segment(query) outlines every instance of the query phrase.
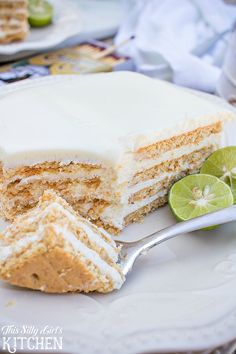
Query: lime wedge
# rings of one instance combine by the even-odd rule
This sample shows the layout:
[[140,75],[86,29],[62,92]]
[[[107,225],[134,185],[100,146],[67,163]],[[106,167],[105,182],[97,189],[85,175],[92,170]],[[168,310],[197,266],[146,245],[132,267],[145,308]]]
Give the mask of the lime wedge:
[[[233,196],[230,187],[218,178],[214,176],[203,174],[198,174],[194,175],[190,175],[175,183],[172,187],[169,194],[169,204],[178,221],[185,221],[202,215],[222,209],[233,205]],[[206,228],[211,230],[212,228]]]
[[236,146],[229,146],[231,147],[226,147],[218,150],[213,153],[205,162],[202,167],[200,173],[208,174],[216,176],[229,185],[232,191],[234,198],[234,203],[236,203]]
[[28,6],[29,12],[29,16],[28,20],[30,25],[33,27],[41,27],[46,26],[52,22],[53,14],[53,7],[48,1],[44,0],[29,0],[29,4]]

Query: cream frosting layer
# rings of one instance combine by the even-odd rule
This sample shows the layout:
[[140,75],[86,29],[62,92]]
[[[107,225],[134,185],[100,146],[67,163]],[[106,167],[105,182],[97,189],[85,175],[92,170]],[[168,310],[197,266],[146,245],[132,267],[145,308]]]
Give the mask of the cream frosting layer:
[[5,32],[6,31],[0,31],[0,38],[5,38],[12,35],[17,35],[18,33],[21,34],[22,32],[26,33],[27,31],[27,27],[23,28],[25,29],[18,28],[16,29],[12,29]]
[[122,206],[118,206],[114,205],[107,207],[101,214],[101,220],[111,225],[112,225],[121,230],[124,226],[124,221],[125,217],[143,207],[149,204],[157,199],[157,198],[165,196],[167,194],[167,190],[163,188],[163,190],[157,192],[157,193],[150,197],[143,199],[131,204],[127,204]]
[[[165,162],[180,158],[185,155],[188,155],[196,151],[212,145],[217,148],[222,145],[222,133],[214,134],[202,140],[200,143],[192,145],[184,145],[179,148],[171,150],[159,155],[157,158],[151,159],[144,159],[140,161],[134,160],[131,164],[129,169],[125,168],[119,176],[118,182],[120,183],[125,182],[129,182],[131,177],[136,173],[142,172],[146,170],[156,166],[164,162]],[[132,173],[131,171],[132,168]]]
[[16,254],[17,254],[26,248],[31,244],[38,241],[42,237],[40,233],[37,233],[39,234],[27,236],[21,239],[20,239],[13,244],[11,245],[0,245],[0,261],[5,261],[10,257]]
[[25,24],[25,21],[24,20],[20,20],[18,19],[12,18],[9,20],[5,18],[6,19],[2,19],[0,16],[0,26],[4,25],[15,26],[19,27],[20,26],[23,24]]
[[213,134],[210,136],[204,139],[200,142],[198,144],[184,145],[179,148],[168,151],[162,154],[157,158],[153,159],[145,159],[141,161],[137,161],[135,164],[135,168],[136,172],[138,172],[146,169],[151,168],[156,165],[160,164],[166,161],[169,161],[180,158],[181,156],[190,154],[195,151],[211,145],[218,146],[222,144],[222,133],[217,133],[219,134]]
[[[176,149],[167,152],[162,154],[158,158],[152,159],[145,159],[141,161],[135,161],[131,162],[130,168],[132,168],[134,173],[141,171],[145,169],[150,168],[161,163],[165,161],[169,161],[180,157],[186,154],[189,154],[198,149],[201,149],[210,145],[221,145],[222,137],[222,133],[212,135],[202,140],[199,144],[195,145],[186,145]],[[23,185],[37,181],[44,181],[55,182],[69,179],[70,180],[75,180],[77,179],[83,181],[94,178],[104,176],[104,170],[95,170],[95,172],[87,172],[87,173],[79,171],[75,173],[60,172],[60,175],[56,170],[56,173],[49,172],[45,172],[38,174],[22,178],[20,175],[16,175],[9,180],[10,183],[16,180],[20,180],[18,185]],[[117,183],[128,182],[131,174],[129,169],[126,168],[121,177],[120,175]],[[76,162],[80,163],[83,161],[78,161]]]
[[52,203],[51,205],[46,208],[43,214],[45,216],[49,213],[54,210],[59,211],[63,214],[72,222],[74,226],[79,228],[79,229],[83,230],[87,237],[90,242],[96,244],[100,249],[104,249],[106,251],[107,255],[112,261],[117,262],[118,260],[118,254],[116,250],[116,246],[114,241],[112,239],[110,235],[108,238],[108,234],[105,235],[103,231],[99,231],[105,236],[106,240],[104,240],[102,236],[95,232],[94,230],[96,230],[96,225],[90,225],[89,227],[86,220],[80,221],[78,221],[76,217],[71,213],[61,206],[60,204],[56,203]]
[[129,159],[124,156],[133,152],[139,147],[163,140],[174,135],[190,131],[233,116],[232,112],[226,110],[218,105],[166,83],[148,78],[140,74],[125,72],[115,73],[45,79],[39,79],[29,84],[22,83],[13,86],[14,92],[7,94],[0,99],[1,116],[0,121],[0,158],[7,168],[22,165],[30,165],[46,161],[87,161],[91,163],[99,162],[115,166]]
[[[88,240],[93,244],[106,251],[107,255],[112,261],[117,262],[118,258],[118,254],[115,243],[111,236],[106,232],[104,230],[100,230],[96,225],[91,224],[86,220],[74,215],[61,205],[57,202],[53,202],[46,207],[41,213],[40,208],[35,209],[39,211],[35,216],[28,218],[27,222],[30,223],[40,222],[40,220],[44,220],[48,215],[52,215],[55,213],[62,213],[59,215],[64,215],[75,227],[82,230],[85,234]],[[6,238],[8,235],[6,232]]]
[[[169,161],[180,158],[185,155],[191,154],[195,151],[202,149],[209,146],[215,146],[215,148],[221,147],[222,139],[222,133],[218,134],[214,134],[202,140],[199,144],[195,145],[188,145],[172,150],[160,155],[157,159],[145,159],[142,161],[138,161],[134,162],[132,166],[134,170],[133,175],[138,172],[145,172],[145,170],[156,166],[166,161]],[[133,185],[129,185],[128,187],[124,188],[121,198],[122,203],[127,203],[130,196],[139,191],[145,188],[153,186],[156,183],[166,178],[177,174],[175,173],[162,173],[154,178],[139,182]],[[130,173],[127,173],[127,177],[129,177]],[[185,167],[188,168],[188,166]]]
[[[119,229],[122,229],[125,217],[143,207],[149,204],[154,201],[154,200],[167,194],[167,189],[162,189],[152,196],[132,203],[131,205],[129,202],[129,198],[134,194],[140,191],[145,188],[151,187],[169,177],[171,178],[179,175],[180,171],[175,171],[168,173],[162,173],[158,176],[154,178],[139,182],[124,189],[121,199],[122,204],[118,205],[113,205],[108,207],[103,211],[101,215],[101,219],[109,224],[112,224]],[[217,147],[221,144],[222,134],[215,134],[211,136],[206,138],[200,143],[196,145],[187,145],[182,147],[163,154],[158,159],[145,160],[141,162],[136,166],[137,170],[141,170],[145,171],[146,168],[150,168],[163,162],[164,161],[170,161],[174,159],[180,158],[186,154],[191,154],[198,150],[202,149],[202,148],[214,145]],[[181,168],[192,169],[191,165],[185,163]]]
[[55,231],[62,234],[65,240],[69,242],[76,252],[79,252],[86,259],[90,261],[96,266],[103,276],[107,276],[112,280],[114,289],[119,289],[122,285],[124,283],[124,279],[118,271],[118,270],[114,268],[107,263],[100,257],[98,253],[88,247],[79,240],[78,239],[74,234],[67,229],[56,226]]

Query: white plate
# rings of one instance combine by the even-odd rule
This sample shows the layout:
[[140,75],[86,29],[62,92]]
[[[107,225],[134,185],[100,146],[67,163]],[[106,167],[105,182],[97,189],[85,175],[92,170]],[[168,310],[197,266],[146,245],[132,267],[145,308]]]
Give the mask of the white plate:
[[[201,231],[179,237],[157,247],[139,260],[121,290],[107,295],[96,294],[92,295],[77,294],[61,295],[50,295],[16,288],[0,283],[0,325],[6,324],[62,327],[64,352],[68,353],[109,354],[113,353],[120,354],[174,351],[201,350],[215,347],[236,338],[236,223],[232,223],[221,227],[216,230],[207,232]],[[175,223],[169,209],[165,207],[145,218],[145,223],[131,225],[121,235],[122,240],[132,240],[143,237],[149,233]],[[235,144],[236,125],[230,127],[230,137],[229,144]],[[11,302],[13,306],[7,306]]]
[[95,0],[50,0],[55,9],[55,18],[53,24],[47,27],[39,29],[31,29],[28,38],[24,41],[16,43],[12,43],[7,45],[0,45],[0,55],[11,55],[24,51],[40,51],[53,48],[66,40],[74,38],[74,41],[83,40],[93,38],[99,38],[111,35],[113,35],[117,29],[120,21],[120,5],[119,1]]

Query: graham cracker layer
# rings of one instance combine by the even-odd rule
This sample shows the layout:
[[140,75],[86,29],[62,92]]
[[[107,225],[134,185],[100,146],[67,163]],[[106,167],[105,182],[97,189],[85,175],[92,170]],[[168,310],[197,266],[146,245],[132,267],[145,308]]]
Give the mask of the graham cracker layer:
[[26,21],[28,20],[28,16],[27,12],[23,13],[5,14],[2,10],[2,14],[0,9],[0,19],[5,21],[3,22],[5,22],[9,23],[12,19],[24,22],[24,24],[28,23]]
[[[3,193],[1,199],[2,210],[4,217],[8,220],[13,220],[18,215],[24,213],[34,207],[35,207],[38,201],[44,190],[45,189],[40,189],[38,192],[31,195],[30,190],[26,191],[23,195],[19,193],[13,196],[7,195]],[[61,189],[57,186],[54,188],[50,187],[62,197],[76,210],[83,216],[88,216],[94,213],[95,209],[97,214],[106,207],[109,203],[108,201],[101,199],[95,199],[90,196],[82,198],[76,198],[70,193],[66,190]]]
[[102,220],[101,219],[97,214],[96,217],[91,219],[90,220],[94,223],[100,228],[104,229],[105,230],[112,235],[114,235],[118,236],[120,234],[121,230],[113,225],[107,223]]
[[27,32],[25,31],[20,31],[16,33],[11,35],[7,35],[6,37],[2,38],[0,38],[0,42],[1,44],[5,44],[10,43],[14,41],[21,41],[25,39],[27,34]]
[[0,184],[4,183],[3,182],[4,177],[3,174],[3,166],[0,160]]
[[159,197],[147,205],[141,208],[125,217],[124,224],[126,226],[130,224],[131,223],[138,222],[142,221],[145,216],[150,213],[154,211],[167,203],[168,197],[166,193],[166,196]]
[[[169,163],[169,167],[177,161],[178,165],[173,171],[173,175],[165,178],[156,183],[151,186],[144,188],[137,192],[131,195],[129,199],[129,203],[132,203],[136,201],[144,199],[151,196],[155,194],[159,191],[166,188],[168,185],[172,185],[178,180],[189,174],[191,174],[199,172],[200,168],[205,160],[207,159],[214,150],[214,146],[202,149],[197,152],[202,156],[196,160],[195,152],[194,155],[186,155],[176,160],[172,160],[171,163],[168,161],[164,165],[165,168]],[[163,164],[154,167],[158,174],[153,177],[154,179],[162,175],[158,175],[160,168],[163,168]],[[190,166],[187,169],[186,164]]]
[[7,186],[3,185],[3,190],[6,195],[10,197],[11,196],[25,197],[36,196],[38,202],[38,196],[41,196],[44,190],[52,189],[64,194],[76,193],[76,200],[84,197],[91,198],[95,198],[97,193],[102,194],[102,192],[108,196],[110,193],[101,185],[101,181],[99,178],[95,178],[88,180],[82,181],[78,179],[72,180],[69,178],[64,180],[59,180],[55,182],[51,182],[46,180],[36,180],[31,183],[27,184],[12,183]]
[[[167,177],[153,185],[149,187],[143,189],[138,192],[134,193],[129,199],[129,204],[132,204],[138,201],[140,201],[156,194],[160,191],[167,188],[171,185],[172,185],[177,181],[187,175],[188,175],[188,171],[183,172],[183,171],[170,177]],[[197,168],[195,171],[193,168],[192,173],[193,173],[197,172]]]
[[[171,177],[166,178],[152,186],[143,189],[137,192],[130,196],[129,201],[130,204],[134,204],[141,201],[151,197],[161,191],[166,191],[166,195],[159,197],[150,203],[142,207],[126,216],[124,220],[124,227],[133,222],[136,222],[142,220],[144,216],[153,211],[166,204],[168,196],[168,192],[174,183],[178,180],[189,174],[197,173],[205,160],[215,149],[213,145],[212,147],[202,149],[198,151],[188,155],[184,156],[176,161],[171,161],[167,162],[167,166],[169,164],[176,166],[176,162],[180,168],[175,168],[175,175]],[[90,211],[91,218],[98,226],[102,227],[110,233],[118,235],[121,232],[118,228],[106,223],[99,217],[99,213],[92,208]],[[155,178],[160,172],[160,166],[156,166],[157,175],[154,174],[152,178]],[[187,163],[188,167],[185,167]]]
[[21,179],[33,176],[41,176],[47,173],[48,175],[53,174],[63,173],[74,174],[80,172],[82,177],[83,173],[86,176],[103,174],[103,172],[112,173],[105,168],[100,165],[80,163],[71,162],[67,164],[62,164],[58,162],[44,162],[28,166],[21,166],[13,168],[3,168],[4,178],[10,182],[16,180],[21,180]]
[[222,122],[218,122],[207,126],[198,128],[190,132],[184,133],[180,135],[174,136],[172,138],[164,140],[142,148],[138,149],[136,157],[138,160],[149,159],[157,157],[166,152],[185,146],[192,145],[196,145],[206,138],[214,134],[220,133],[222,130]]
[[115,174],[112,169],[97,165],[78,163],[70,163],[63,165],[57,162],[47,162],[31,166],[24,166],[9,169],[3,168],[2,173],[3,183],[1,193],[1,201],[4,213],[6,218],[11,220],[18,214],[26,211],[36,205],[40,197],[46,189],[50,189],[54,190],[61,196],[67,200],[72,206],[76,207],[77,202],[80,206],[79,210],[84,214],[83,210],[85,204],[98,200],[102,200],[109,201],[117,199],[116,192],[111,186],[115,179]]
[[[168,178],[155,184],[154,185],[139,191],[130,196],[129,202],[132,203],[145,199],[154,195],[163,189],[169,190],[175,181],[183,177],[188,174],[197,172],[207,157],[215,150],[215,146],[209,146],[211,147],[204,148],[188,155],[185,155],[179,159],[168,161],[149,170],[144,171],[141,176],[139,175],[136,181],[137,183],[146,180],[160,176],[164,173],[169,172],[175,172],[175,176],[172,178]],[[99,199],[88,199],[90,198],[79,199],[73,198],[73,195],[62,188],[60,194],[72,205],[74,209],[80,212],[80,214],[89,219],[109,232],[117,234],[119,231],[115,226],[104,223],[100,216],[108,206],[112,205],[108,201]],[[27,198],[24,194],[22,201],[18,200],[20,194],[16,194],[15,198],[15,207],[8,207],[5,205],[4,209],[9,211],[7,215],[11,219],[17,214],[27,210],[36,204],[37,200],[40,196],[39,194],[33,201],[33,204],[29,203],[30,195]],[[133,215],[142,215],[142,211],[136,211]],[[128,220],[132,220],[132,217],[127,216],[125,223],[127,224]],[[152,206],[150,210],[154,210],[155,203],[152,203]],[[147,205],[143,210],[149,210]],[[166,200],[165,197],[160,200]],[[9,201],[9,195],[7,199]],[[24,205],[25,201],[27,205]]]
[[6,9],[8,10],[23,9],[27,9],[27,1],[24,0],[20,1],[7,1],[1,0],[0,3],[0,14],[1,16],[1,11]]
[[[2,211],[7,219],[13,220],[15,216],[24,212],[35,206],[43,192],[48,189],[53,189],[77,210],[82,215],[108,230],[118,229],[111,223],[104,222],[102,214],[105,215],[106,207],[119,205],[117,211],[124,201],[129,192],[126,187],[127,182],[130,188],[135,187],[136,192],[129,196],[128,204],[133,204],[153,196],[162,190],[169,189],[175,181],[188,174],[197,172],[205,160],[217,147],[219,135],[217,135],[222,129],[222,123],[218,122],[203,128],[196,129],[190,133],[186,133],[140,149],[134,155],[135,161],[131,161],[130,180],[118,185],[119,176],[118,171],[124,166],[108,167],[98,164],[91,164],[71,162],[66,164],[58,162],[48,162],[40,163],[29,166],[20,166],[13,168],[2,168],[2,176],[3,180],[1,194]],[[172,149],[178,149],[186,144],[186,148],[180,154],[188,151],[188,145],[191,153],[186,153],[180,157],[173,159],[173,154],[166,154],[169,159],[161,163],[162,159],[155,158]],[[137,190],[138,184],[160,177],[159,181],[150,186]],[[153,166],[137,172],[136,162],[144,160],[148,161],[141,166]],[[165,174],[170,174],[164,181],[161,177]],[[197,150],[197,144],[203,142]],[[150,164],[149,158],[153,160]],[[210,135],[210,139],[206,140]]]
[[[125,227],[132,223],[141,222],[145,216],[152,212],[153,212],[159,208],[159,207],[164,206],[167,202],[168,198],[167,193],[165,196],[159,197],[152,202],[145,206],[131,213],[125,217],[123,227]],[[108,224],[103,221],[99,217],[93,220],[93,221],[97,226],[102,228],[111,234],[114,235],[118,236],[120,234],[121,230],[113,225]]]
[[131,185],[134,185],[140,182],[146,181],[150,179],[156,178],[164,173],[169,173],[181,170],[183,168],[183,164],[187,165],[184,170],[191,170],[191,166],[189,169],[188,165],[197,164],[199,161],[199,167],[210,154],[216,149],[215,145],[211,145],[202,149],[194,151],[193,153],[184,155],[179,158],[167,161],[140,172],[136,173],[132,181]]

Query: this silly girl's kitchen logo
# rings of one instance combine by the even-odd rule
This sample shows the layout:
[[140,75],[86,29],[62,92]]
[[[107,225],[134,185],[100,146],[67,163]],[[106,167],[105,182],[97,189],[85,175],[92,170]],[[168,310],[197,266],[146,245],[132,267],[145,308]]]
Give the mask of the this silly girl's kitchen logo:
[[25,325],[21,326],[10,325],[6,325],[1,327],[0,345],[0,349],[9,353],[14,353],[25,350],[33,352],[41,351],[45,350],[50,351],[59,351],[63,349],[63,332],[61,327],[44,326],[44,327],[29,326]]

